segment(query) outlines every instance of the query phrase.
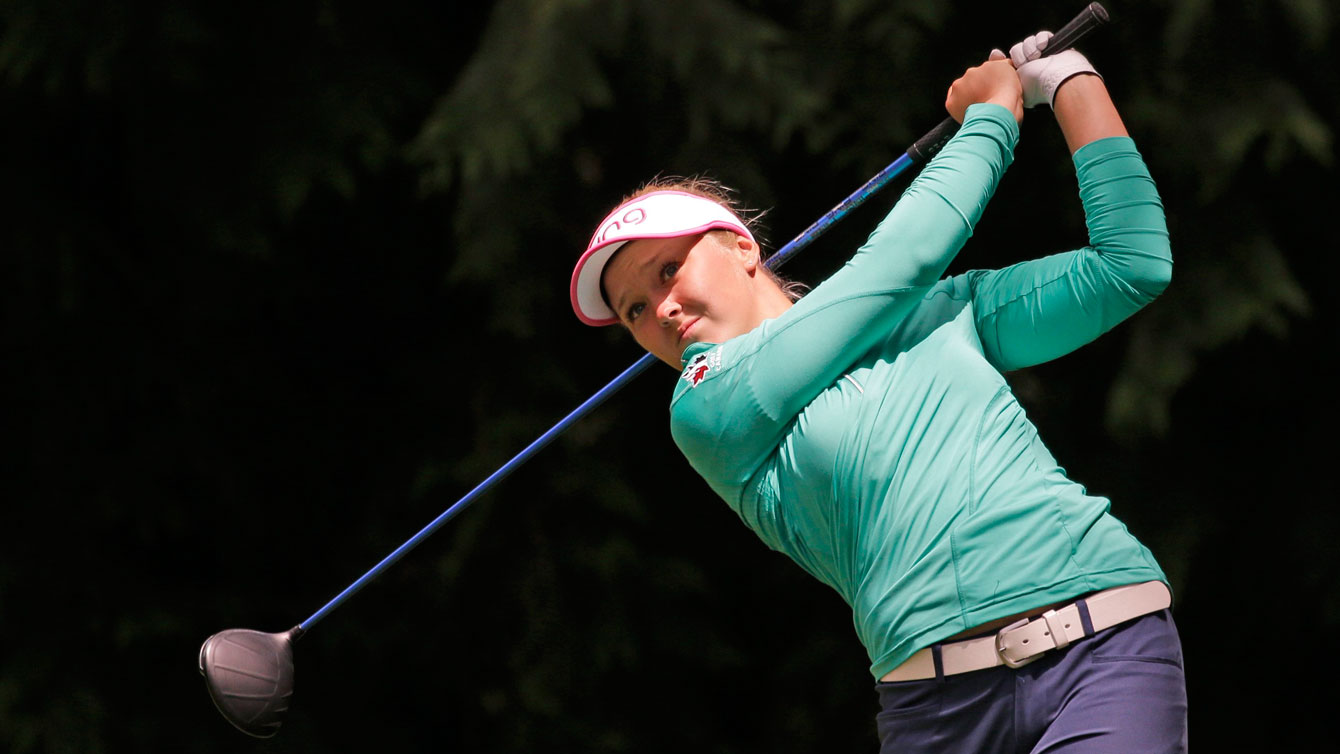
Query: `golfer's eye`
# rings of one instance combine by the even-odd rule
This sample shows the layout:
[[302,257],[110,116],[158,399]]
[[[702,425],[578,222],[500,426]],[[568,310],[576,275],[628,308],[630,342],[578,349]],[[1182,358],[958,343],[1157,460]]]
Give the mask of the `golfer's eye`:
[[627,309],[626,316],[630,322],[634,321],[641,313],[644,309],[645,305],[641,303],[637,303],[632,305]]
[[661,277],[663,281],[667,280],[672,277],[679,270],[679,264],[676,262],[668,262],[661,268]]

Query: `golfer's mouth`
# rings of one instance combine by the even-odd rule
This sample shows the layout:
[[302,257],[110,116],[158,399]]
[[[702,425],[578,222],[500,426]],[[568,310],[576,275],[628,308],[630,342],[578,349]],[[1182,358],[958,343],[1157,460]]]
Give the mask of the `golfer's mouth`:
[[701,318],[694,318],[681,325],[677,333],[679,345],[687,345],[686,341],[691,335],[695,328],[695,325],[699,322]]

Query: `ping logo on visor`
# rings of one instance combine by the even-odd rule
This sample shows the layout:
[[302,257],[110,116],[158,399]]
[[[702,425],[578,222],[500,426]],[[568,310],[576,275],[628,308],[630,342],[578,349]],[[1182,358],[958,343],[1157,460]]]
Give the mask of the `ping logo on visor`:
[[608,220],[604,226],[599,230],[593,240],[593,244],[606,242],[612,233],[617,233],[623,230],[625,226],[633,226],[643,223],[647,218],[646,210],[641,207],[634,207],[625,212],[621,218]]

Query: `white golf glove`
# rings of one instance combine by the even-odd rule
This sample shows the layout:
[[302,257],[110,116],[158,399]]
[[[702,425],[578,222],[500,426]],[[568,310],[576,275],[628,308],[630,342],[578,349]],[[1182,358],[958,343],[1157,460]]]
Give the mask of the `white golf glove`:
[[1052,33],[1048,31],[1041,31],[1011,47],[1009,56],[1017,71],[1023,87],[1024,106],[1030,109],[1043,102],[1050,106],[1054,103],[1055,93],[1062,83],[1076,75],[1085,74],[1099,75],[1086,58],[1075,50],[1067,50],[1046,57],[1042,57]]

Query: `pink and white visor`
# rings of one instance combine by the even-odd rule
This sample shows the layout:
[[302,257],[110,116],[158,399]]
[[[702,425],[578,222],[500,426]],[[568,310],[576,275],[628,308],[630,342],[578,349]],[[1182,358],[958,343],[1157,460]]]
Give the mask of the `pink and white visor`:
[[666,190],[647,193],[617,207],[601,223],[575,267],[572,277],[570,293],[573,308],[579,319],[589,325],[600,326],[615,324],[619,321],[617,314],[607,305],[601,291],[601,275],[606,264],[625,243],[636,239],[670,238],[696,234],[715,229],[728,229],[753,241],[753,236],[737,216],[717,202],[695,194],[680,191]]

